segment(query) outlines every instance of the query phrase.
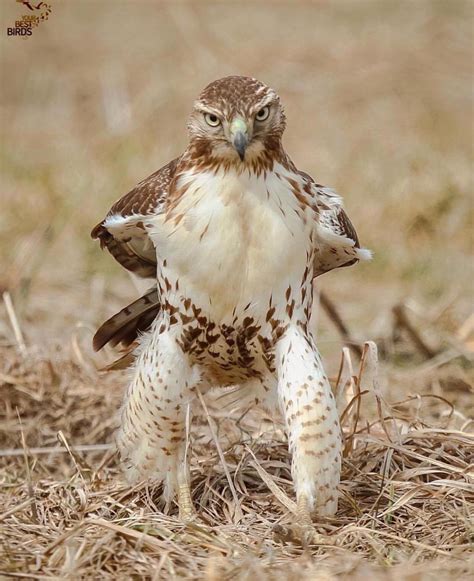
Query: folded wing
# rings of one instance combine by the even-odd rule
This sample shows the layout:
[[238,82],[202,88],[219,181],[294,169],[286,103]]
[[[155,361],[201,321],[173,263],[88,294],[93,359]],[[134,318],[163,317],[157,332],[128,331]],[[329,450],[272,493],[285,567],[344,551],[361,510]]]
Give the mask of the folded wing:
[[[174,177],[179,158],[174,160],[141,182],[131,191],[114,204],[104,220],[97,225],[91,232],[92,237],[99,240],[102,248],[106,248],[115,259],[125,268],[139,277],[155,279],[157,262],[155,248],[144,226],[144,220],[151,215],[161,212]],[[140,334],[147,330],[159,312],[159,299],[156,287],[152,287],[141,297],[123,309],[100,326],[93,339],[94,350],[100,350],[105,344],[118,345],[124,348],[129,348]]]
[[141,182],[132,190],[114,204],[103,221],[98,224],[91,232],[92,237],[99,240],[102,248],[106,248],[123,267],[141,277],[150,278],[156,278],[156,252],[152,242],[148,235],[143,223],[144,219],[151,215],[160,213],[170,188],[179,159],[175,159],[159,170]]
[[310,203],[317,213],[319,218],[316,230],[316,238],[314,266],[314,278],[334,269],[352,265],[361,260],[369,260],[372,256],[369,250],[361,248],[356,231],[343,207],[341,197],[331,189],[316,183],[307,173],[299,172],[305,181],[304,191],[308,195]]

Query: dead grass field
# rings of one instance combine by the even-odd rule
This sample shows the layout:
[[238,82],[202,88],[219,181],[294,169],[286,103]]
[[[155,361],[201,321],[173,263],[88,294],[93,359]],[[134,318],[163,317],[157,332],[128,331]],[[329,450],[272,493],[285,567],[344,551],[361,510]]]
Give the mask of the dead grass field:
[[[456,1],[219,2],[51,1],[52,15],[28,39],[10,38],[3,31],[25,10],[13,0],[1,0],[1,88],[0,287],[5,297],[0,309],[0,579],[159,579],[163,578],[246,579],[463,579],[473,574],[472,527],[474,497],[472,420],[474,339],[472,237],[473,3]],[[357,357],[346,358],[342,376],[337,380],[342,344],[330,320],[319,310],[315,322],[326,364],[339,396],[346,442],[339,514],[317,524],[332,544],[301,547],[284,536],[293,505],[288,453],[280,422],[254,410],[243,417],[209,399],[210,419],[202,412],[193,424],[192,479],[200,520],[186,527],[178,520],[175,507],[163,514],[159,487],[142,484],[131,489],[123,483],[111,446],[126,375],[97,372],[113,354],[93,355],[90,342],[94,327],[137,292],[125,273],[89,239],[89,232],[114,200],[182,150],[186,143],[185,120],[194,98],[207,82],[228,74],[254,75],[277,89],[286,105],[288,121],[285,144],[297,165],[342,193],[364,244],[376,252],[372,263],[323,276],[319,284],[334,300],[357,341],[376,341],[380,361],[370,351],[361,374]],[[234,499],[208,423],[216,432],[238,497]],[[392,310],[401,307],[416,332],[410,334]]]

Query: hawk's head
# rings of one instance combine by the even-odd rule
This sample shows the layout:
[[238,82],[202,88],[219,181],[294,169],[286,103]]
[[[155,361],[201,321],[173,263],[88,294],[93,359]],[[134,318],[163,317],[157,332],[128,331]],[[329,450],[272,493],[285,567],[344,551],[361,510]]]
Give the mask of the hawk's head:
[[230,76],[213,82],[206,87],[195,102],[188,124],[190,136],[190,147],[192,154],[213,164],[241,164],[250,163],[255,164],[268,162],[281,156],[281,137],[285,127],[285,115],[278,96],[275,91],[256,79],[238,76]]

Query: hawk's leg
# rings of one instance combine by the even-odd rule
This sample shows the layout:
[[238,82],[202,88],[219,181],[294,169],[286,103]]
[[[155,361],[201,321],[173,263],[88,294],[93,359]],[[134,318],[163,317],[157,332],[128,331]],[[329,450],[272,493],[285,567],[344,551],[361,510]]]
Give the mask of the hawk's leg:
[[130,481],[148,478],[155,481],[164,483],[164,498],[169,503],[177,492],[181,516],[188,519],[193,513],[189,481],[186,440],[186,423],[190,416],[190,405],[193,398],[193,389],[199,384],[199,371],[190,365],[185,355],[168,329],[162,330],[161,322],[157,322],[149,335],[144,338],[144,344],[135,365],[133,378],[122,409],[121,422],[117,443]]
[[335,402],[328,379],[323,370],[321,359],[312,337],[307,335],[299,328],[293,327],[288,330],[277,345],[278,377],[279,394],[288,432],[290,450],[292,454],[292,474],[296,491],[298,511],[298,520],[303,523],[310,524],[312,512],[322,516],[332,516],[337,511],[337,488],[340,478],[341,456],[341,436],[338,415]]

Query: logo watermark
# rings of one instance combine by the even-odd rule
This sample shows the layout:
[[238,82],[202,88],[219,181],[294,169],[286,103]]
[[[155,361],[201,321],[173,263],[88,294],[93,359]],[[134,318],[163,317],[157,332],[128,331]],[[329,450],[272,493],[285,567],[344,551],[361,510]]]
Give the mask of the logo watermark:
[[40,24],[48,19],[52,9],[51,5],[45,2],[36,0],[16,0],[16,2],[27,8],[30,12],[22,15],[19,19],[15,21],[14,26],[7,27],[7,36],[25,38],[32,36],[34,29],[40,26]]

